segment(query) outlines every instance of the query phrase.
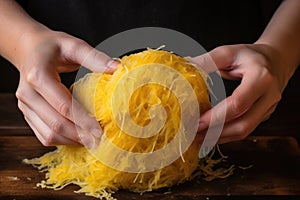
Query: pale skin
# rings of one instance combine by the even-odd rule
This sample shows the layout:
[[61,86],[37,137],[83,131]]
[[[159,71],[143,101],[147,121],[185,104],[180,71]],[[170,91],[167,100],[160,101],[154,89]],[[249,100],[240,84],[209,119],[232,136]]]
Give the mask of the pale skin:
[[232,80],[241,79],[241,83],[230,96],[209,111],[203,114],[200,118],[199,131],[205,132],[208,126],[214,127],[220,124],[220,119],[225,118],[225,124],[218,142],[225,143],[243,139],[249,135],[262,121],[267,120],[274,111],[289,80],[300,63],[300,1],[296,0],[285,0],[277,10],[260,38],[253,44],[245,44],[222,46],[213,50],[206,55],[192,58],[195,63],[206,67],[207,72],[215,69],[209,69],[210,59],[204,58],[208,56],[213,60],[219,71],[222,77]]
[[[85,42],[68,34],[51,30],[33,19],[16,3],[10,0],[0,0],[0,54],[16,66],[20,73],[20,80],[16,95],[18,99],[18,105],[29,125],[43,145],[48,146],[63,144],[69,145],[86,144],[93,146],[94,142],[99,140],[101,132],[98,122],[93,118],[77,103],[72,105],[72,96],[68,89],[60,82],[59,73],[77,70],[82,64],[93,71],[110,73],[114,71],[118,63],[104,53],[95,50]],[[192,58],[191,61],[205,68],[209,72],[215,70],[210,68],[209,60],[213,60],[222,76],[227,79],[242,79],[241,83],[232,95],[200,117],[199,132],[205,132],[210,123],[212,127],[219,125],[221,116],[225,115],[225,125],[218,143],[224,143],[243,139],[253,131],[259,123],[267,119],[274,111],[284,89],[300,62],[300,1],[296,0],[285,0],[278,9],[262,35],[254,44],[244,44],[221,46],[204,55]],[[81,119],[75,121],[73,117],[73,113],[80,113]],[[78,132],[90,133],[80,138]],[[207,55],[211,59],[206,59]]]
[[[98,122],[85,111],[80,105],[75,103],[72,106],[72,96],[68,89],[61,83],[59,73],[73,71],[83,65],[96,72],[112,72],[116,68],[117,63],[104,53],[95,50],[85,42],[66,33],[53,31],[32,19],[16,2],[9,0],[0,0],[0,6],[1,10],[0,15],[0,27],[7,27],[0,30],[0,54],[16,66],[20,73],[20,80],[16,95],[18,99],[18,106],[23,113],[26,120],[36,135],[43,145],[48,146],[63,144],[71,145],[86,144],[90,146],[100,138],[101,130]],[[76,121],[73,119],[74,113],[79,113],[80,117]],[[90,134],[81,134],[80,138],[78,132],[88,133]]]

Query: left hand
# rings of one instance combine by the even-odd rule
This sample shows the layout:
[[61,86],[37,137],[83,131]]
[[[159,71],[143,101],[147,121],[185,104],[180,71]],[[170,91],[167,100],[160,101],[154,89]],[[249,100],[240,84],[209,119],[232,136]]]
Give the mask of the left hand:
[[213,60],[218,69],[218,71],[223,78],[232,80],[241,79],[241,84],[235,89],[233,93],[210,110],[200,116],[199,131],[204,133],[209,126],[213,129],[223,121],[219,119],[225,119],[225,123],[219,139],[217,143],[225,143],[243,139],[247,136],[263,121],[269,118],[274,111],[281,98],[281,95],[289,79],[285,72],[285,65],[279,60],[279,56],[274,52],[272,48],[263,44],[241,45],[231,45],[219,47],[204,55],[189,59],[196,64],[202,67],[209,72],[217,70],[210,68],[209,60]]

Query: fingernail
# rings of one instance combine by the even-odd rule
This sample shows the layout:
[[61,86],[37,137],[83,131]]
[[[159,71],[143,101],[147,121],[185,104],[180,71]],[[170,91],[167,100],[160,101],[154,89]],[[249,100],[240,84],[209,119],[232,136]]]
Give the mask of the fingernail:
[[117,60],[113,59],[111,60],[107,63],[107,67],[108,67],[106,70],[106,72],[114,72],[117,68],[119,64],[119,62]]
[[206,129],[207,127],[206,123],[202,122],[199,122],[198,129],[198,131],[202,131]]
[[184,57],[184,58],[191,63],[195,63],[193,62],[193,58],[191,56],[188,56]]
[[191,60],[193,58],[191,56],[190,56],[183,57],[187,60]]

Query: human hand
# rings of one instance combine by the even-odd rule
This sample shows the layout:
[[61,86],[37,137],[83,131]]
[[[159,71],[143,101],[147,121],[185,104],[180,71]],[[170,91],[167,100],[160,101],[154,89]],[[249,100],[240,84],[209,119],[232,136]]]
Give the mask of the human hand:
[[209,126],[212,128],[212,133],[222,123],[222,119],[226,119],[218,143],[225,143],[243,139],[247,136],[263,121],[267,119],[272,114],[281,98],[281,95],[290,77],[286,70],[285,64],[281,59],[279,54],[270,46],[263,44],[253,44],[251,45],[231,45],[219,47],[204,55],[192,58],[190,58],[190,61],[202,67],[208,72],[217,71],[212,66],[217,66],[218,71],[223,78],[233,80],[241,79],[241,83],[234,91],[231,96],[222,101],[210,110],[200,116],[199,132],[204,134]]
[[[16,59],[15,64],[20,72],[20,80],[16,95],[18,99],[18,106],[23,113],[26,120],[42,144],[46,146],[59,145],[63,144],[68,145],[73,145],[84,144],[91,147],[99,140],[101,133],[99,123],[82,107],[74,100],[72,100],[72,96],[68,89],[61,83],[59,73],[75,71],[82,65],[95,72],[105,72],[110,73],[116,68],[117,62],[105,54],[94,49],[85,42],[79,39],[62,32],[57,32],[47,29],[43,29],[35,33],[23,34],[20,40],[20,47],[16,52]],[[74,115],[81,116],[74,121]]]

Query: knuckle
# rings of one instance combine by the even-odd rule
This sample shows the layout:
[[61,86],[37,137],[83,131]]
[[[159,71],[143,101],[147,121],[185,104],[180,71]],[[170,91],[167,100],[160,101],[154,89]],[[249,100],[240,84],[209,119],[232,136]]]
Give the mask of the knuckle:
[[16,98],[20,101],[25,101],[27,97],[25,96],[27,96],[26,93],[27,92],[25,92],[20,88],[19,87],[15,94]]
[[248,105],[244,102],[243,102],[238,98],[233,98],[231,104],[232,102],[231,110],[232,118],[234,118],[238,117],[244,113],[247,109]]
[[71,52],[73,52],[75,55],[78,51],[77,50],[87,46],[88,44],[88,43],[81,39],[77,38],[74,39],[73,37],[70,41],[70,47],[69,45]]
[[34,69],[31,69],[27,74],[26,78],[27,82],[35,86],[37,86],[41,84],[42,82],[42,80],[41,75],[38,70]]
[[263,79],[266,85],[273,85],[275,80],[275,78],[267,68],[265,68],[265,69],[261,74],[263,75]]
[[18,100],[17,103],[18,108],[24,113],[25,107],[24,102],[26,102],[27,96],[26,98],[26,93],[19,89],[16,91],[16,96]]
[[71,105],[70,107],[69,103],[65,102],[63,102],[59,104],[58,111],[64,116],[65,116],[69,117],[71,113]]
[[54,133],[54,135],[58,133],[61,133],[62,132],[64,127],[63,128],[63,123],[61,121],[57,120],[52,120],[49,124],[51,131],[52,131],[51,134],[48,135],[53,135]]
[[245,139],[247,136],[251,131],[251,127],[246,123],[241,122],[237,124],[236,129],[236,139],[239,140]]
[[75,48],[82,47],[80,48],[85,47],[89,46],[89,44],[85,41],[81,39],[77,39],[74,46]]
[[217,53],[223,57],[228,58],[229,58],[233,56],[233,54],[230,46],[226,45],[227,46],[220,46],[215,48],[214,51],[217,52],[219,52]]

